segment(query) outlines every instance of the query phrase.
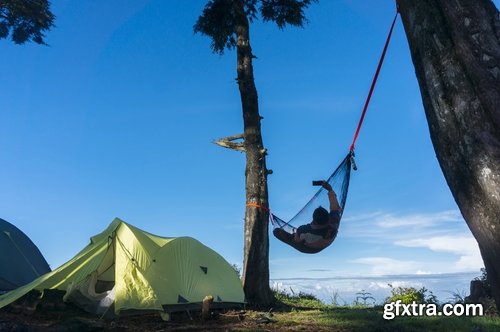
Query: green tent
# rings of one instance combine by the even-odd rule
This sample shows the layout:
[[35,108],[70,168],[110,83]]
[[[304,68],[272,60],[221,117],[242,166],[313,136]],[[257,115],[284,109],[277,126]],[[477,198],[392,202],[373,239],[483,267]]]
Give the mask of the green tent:
[[240,304],[244,303],[244,294],[240,280],[234,268],[218,254],[195,239],[188,237],[169,238],[153,235],[130,225],[116,218],[103,232],[92,237],[90,243],[72,259],[55,270],[44,275],[24,286],[0,296],[0,309],[33,290],[56,289],[65,291],[64,300],[75,304],[90,312],[104,315],[111,313],[118,315],[124,311],[149,310],[164,312],[172,312],[200,306],[204,297],[210,295],[214,297],[214,305],[219,306]]

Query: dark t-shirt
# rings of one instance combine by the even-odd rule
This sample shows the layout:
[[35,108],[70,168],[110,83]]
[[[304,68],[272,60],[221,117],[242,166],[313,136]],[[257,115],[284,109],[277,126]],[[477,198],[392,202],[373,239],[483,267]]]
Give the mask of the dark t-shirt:
[[301,238],[302,238],[308,243],[314,242],[322,238],[332,238],[336,237],[338,231],[340,220],[340,211],[331,211],[329,214],[329,222],[322,227],[324,225],[317,225],[313,226],[310,224],[303,225],[297,228],[297,232]]

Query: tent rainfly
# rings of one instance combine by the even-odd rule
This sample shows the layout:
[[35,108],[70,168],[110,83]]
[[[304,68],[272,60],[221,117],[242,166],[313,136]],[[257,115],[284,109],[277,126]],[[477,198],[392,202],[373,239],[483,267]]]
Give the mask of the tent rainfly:
[[50,272],[50,268],[46,261],[34,243],[20,230],[15,226],[0,218],[0,294],[17,288],[26,284],[32,281],[45,273]]
[[65,291],[64,301],[71,302],[90,312],[102,315],[117,315],[138,310],[157,311],[161,313],[167,313],[189,309],[201,308],[202,299],[210,294],[214,299],[214,306],[241,306],[244,302],[244,294],[240,280],[236,271],[224,258],[198,241],[190,237],[167,238],[154,235],[139,229],[116,218],[103,232],[92,237],[89,244],[73,258],[55,270],[42,276],[22,287],[0,296],[0,309],[33,290],[56,289]]

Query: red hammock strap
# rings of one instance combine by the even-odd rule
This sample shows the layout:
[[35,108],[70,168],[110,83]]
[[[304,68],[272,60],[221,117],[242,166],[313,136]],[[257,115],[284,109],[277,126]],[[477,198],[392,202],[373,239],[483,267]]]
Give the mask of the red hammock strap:
[[357,128],[350,147],[350,151],[354,151],[354,147],[366,113],[369,104],[380,72],[388,47],[392,34],[397,18],[399,11],[397,11],[392,23],[391,27],[389,32],[378,64],[371,86],[363,108],[363,109]]

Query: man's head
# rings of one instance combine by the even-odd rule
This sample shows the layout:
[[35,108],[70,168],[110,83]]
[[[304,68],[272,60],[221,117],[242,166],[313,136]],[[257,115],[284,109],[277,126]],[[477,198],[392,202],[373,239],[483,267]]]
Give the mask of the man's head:
[[321,207],[316,208],[313,213],[313,222],[316,224],[322,225],[327,224],[329,219],[329,215],[328,211],[324,208],[320,206]]

